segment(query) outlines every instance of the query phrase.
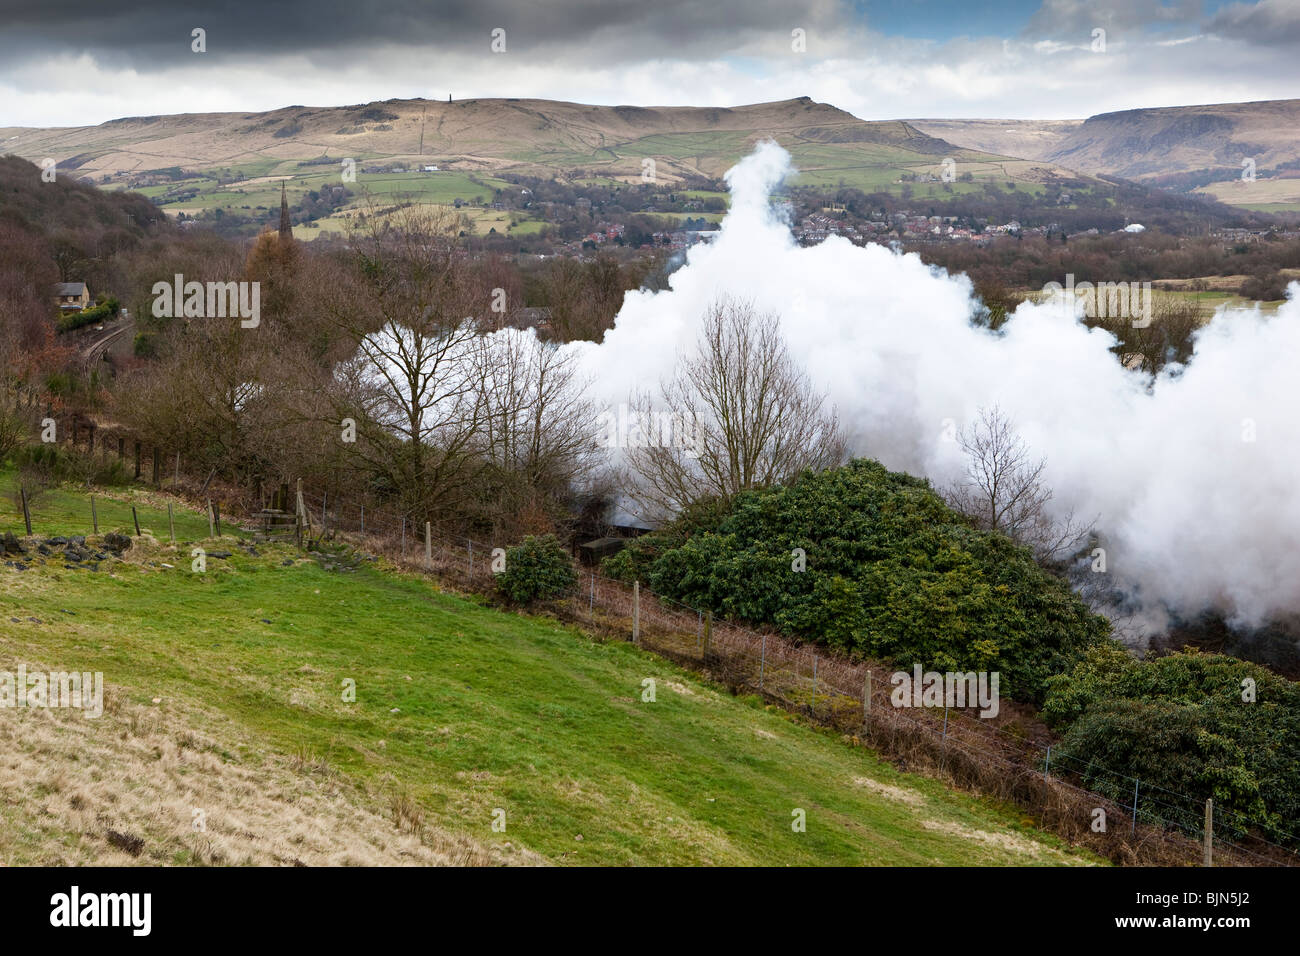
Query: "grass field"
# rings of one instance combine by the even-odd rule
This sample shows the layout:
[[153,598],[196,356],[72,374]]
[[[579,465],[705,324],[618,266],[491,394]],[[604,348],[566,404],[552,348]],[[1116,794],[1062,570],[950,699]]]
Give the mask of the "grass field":
[[1253,211],[1269,213],[1281,213],[1300,212],[1300,200],[1288,203],[1237,203],[1242,207]]
[[[67,570],[60,559],[24,559],[28,570],[0,567],[0,655],[9,667],[102,671],[109,691],[105,715],[92,721],[73,711],[0,710],[0,763],[8,780],[0,815],[0,859],[7,863],[137,862],[711,864],[1051,864],[1096,862],[1023,824],[1016,812],[947,790],[936,781],[900,773],[868,752],[750,699],[737,698],[625,642],[603,643],[551,620],[507,613],[359,559],[355,564],[227,538],[204,546],[233,552],[193,574],[188,544],[176,550],[145,537],[118,562]],[[40,532],[86,531],[89,511],[79,492],[51,492],[37,503]],[[108,844],[108,829],[143,839],[138,858]],[[141,507],[142,526],[166,527],[157,500]],[[6,498],[0,528],[22,532],[21,522]],[[182,537],[206,534],[205,521],[186,515]],[[656,701],[642,700],[645,680],[657,682]],[[806,813],[806,833],[792,830],[795,810]],[[344,701],[341,687],[355,680],[355,702]],[[496,810],[504,811],[505,832],[492,829]]]
[[1236,178],[1221,182],[1212,183],[1194,191],[1229,204],[1243,206],[1250,209],[1269,212],[1292,212],[1300,210],[1300,178],[1286,177],[1261,177],[1249,182]]
[[[164,205],[169,213],[196,213],[217,208],[246,215],[261,213],[270,222],[278,216],[283,176],[290,203],[297,203],[307,193],[328,185],[342,184],[341,167],[336,165],[301,167],[296,163],[267,161],[218,170],[163,185],[144,187],[137,191]],[[380,204],[403,201],[425,204],[451,206],[458,199],[476,203],[491,202],[495,189],[510,187],[509,183],[496,178],[452,171],[397,173],[366,173],[358,170],[355,181],[346,185],[355,195],[342,212],[354,212],[364,207],[367,195]],[[302,224],[303,238],[310,239],[323,232],[343,231],[342,219],[337,214],[312,224]],[[219,173],[229,175],[235,171],[242,173],[247,179],[221,186],[216,180]],[[196,187],[198,194],[177,202],[168,202],[169,194]],[[494,222],[479,230],[484,233],[495,224],[500,232],[502,228]],[[370,161],[358,159],[358,167]]]
[[[972,174],[973,182],[900,182],[905,175],[940,175],[943,157],[921,154],[903,145],[887,142],[816,143],[785,132],[776,137],[790,150],[796,170],[790,185],[828,189],[846,187],[908,195],[923,203],[979,192],[987,185],[1014,186],[1030,194],[1041,195],[1044,164],[997,157],[969,150],[953,149],[959,174]],[[657,157],[665,183],[684,173],[718,177],[753,148],[755,137],[751,131],[724,130],[655,134],[585,150],[578,146],[531,147],[507,151],[520,171],[543,176],[580,168],[588,173],[579,183],[617,185],[638,182],[644,157]],[[139,190],[173,214],[219,209],[274,222],[280,199],[280,180],[284,177],[291,202],[297,202],[306,192],[342,182],[338,164],[306,165],[294,160],[261,159],[250,162],[212,168],[187,179]],[[356,195],[345,208],[325,219],[299,227],[301,239],[342,232],[346,216],[365,206],[367,195],[377,202],[407,201],[423,204],[450,205],[459,198],[480,207],[469,213],[475,233],[534,234],[541,226],[508,229],[508,224],[480,206],[492,200],[494,190],[511,184],[486,174],[444,169],[434,172],[368,174],[359,170],[370,163],[388,163],[393,157],[357,155],[358,174],[349,187]],[[244,179],[219,187],[216,177],[242,174]],[[723,192],[689,191],[693,197],[726,198]],[[178,192],[197,187],[197,194],[179,201]],[[437,155],[424,159],[439,164]]]
[[[1264,313],[1275,312],[1286,300],[1274,300],[1264,301],[1247,299],[1232,291],[1247,277],[1243,276],[1226,277],[1206,277],[1205,282],[1221,286],[1201,291],[1185,291],[1163,287],[1167,285],[1182,285],[1194,281],[1189,279],[1157,280],[1153,283],[1153,291],[1157,296],[1193,302],[1198,306],[1202,320],[1209,322],[1218,308],[1226,306],[1235,309],[1251,309],[1257,307]],[[1041,289],[1020,289],[1021,293],[1032,300],[1044,295]]]
[[1268,301],[1250,300],[1231,292],[1217,291],[1189,292],[1181,291],[1166,291],[1161,294],[1195,302],[1207,320],[1219,308],[1225,306],[1236,308],[1251,308],[1258,307],[1264,312],[1275,312],[1285,300],[1276,300]]
[[[145,490],[118,488],[96,494],[94,505],[100,532],[105,534],[111,531],[135,534],[131,507],[136,505],[142,531],[162,540],[169,536],[167,509],[168,497]],[[66,536],[91,533],[92,527],[91,495],[82,491],[63,488],[52,488],[33,496],[29,504],[34,534],[39,537]],[[178,541],[193,541],[207,537],[209,530],[206,514],[178,501],[173,501],[173,520]],[[11,530],[20,535],[25,531],[15,499],[15,474],[11,471],[0,471],[0,487],[5,497],[0,509],[4,515],[0,531]]]

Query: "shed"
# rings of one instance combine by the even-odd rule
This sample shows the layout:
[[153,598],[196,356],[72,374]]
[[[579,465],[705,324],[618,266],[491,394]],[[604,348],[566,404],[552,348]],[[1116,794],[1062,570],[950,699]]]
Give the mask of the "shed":
[[605,558],[609,557],[619,552],[627,544],[627,538],[607,536],[579,544],[578,548],[584,564],[595,565]]

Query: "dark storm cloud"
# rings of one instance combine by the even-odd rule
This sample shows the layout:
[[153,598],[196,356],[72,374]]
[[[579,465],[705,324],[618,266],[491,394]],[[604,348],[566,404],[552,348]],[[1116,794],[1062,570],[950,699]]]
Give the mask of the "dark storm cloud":
[[1219,11],[1208,23],[1207,29],[1221,36],[1263,46],[1300,45],[1300,4],[1283,0],[1264,0],[1258,3],[1235,3]]
[[1,3],[0,59],[22,61],[62,54],[88,53],[97,59],[140,70],[184,65],[191,57],[191,32],[196,26],[207,30],[207,56],[337,55],[389,44],[421,49],[420,56],[488,54],[491,30],[505,28],[508,52],[581,56],[585,59],[717,58],[759,39],[787,42],[792,28],[842,30],[851,22],[845,2],[834,0],[795,4],[773,0],[530,0],[453,0],[449,2],[389,2],[229,0],[223,3],[190,5],[156,0],[118,4],[80,0],[65,2],[11,0]]

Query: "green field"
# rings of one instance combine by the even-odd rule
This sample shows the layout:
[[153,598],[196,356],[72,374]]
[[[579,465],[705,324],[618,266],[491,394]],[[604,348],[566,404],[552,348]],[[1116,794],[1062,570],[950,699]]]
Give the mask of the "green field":
[[720,223],[726,214],[725,213],[695,212],[673,212],[672,211],[655,213],[654,215],[675,219],[679,221],[690,219],[702,219],[709,222]]
[[[166,496],[141,490],[116,489],[95,495],[94,506],[100,533],[115,531],[134,534],[132,507],[136,507],[142,530],[162,540],[169,536]],[[34,496],[29,504],[34,536],[45,537],[90,534],[92,530],[92,507],[89,493],[53,487]],[[178,542],[205,539],[210,531],[205,513],[179,501],[173,501],[173,519]],[[0,532],[11,530],[20,535],[25,531],[21,514],[15,503],[15,477],[12,471],[0,471],[0,488],[5,496],[0,508]],[[223,530],[238,531],[223,526]]]
[[1201,292],[1167,291],[1162,290],[1160,294],[1195,302],[1207,318],[1223,305],[1236,309],[1247,309],[1258,307],[1265,312],[1275,312],[1285,300],[1260,301],[1247,299],[1237,294],[1228,292],[1206,291]]
[[545,221],[530,219],[520,219],[515,225],[509,227],[509,234],[513,236],[520,236],[539,235],[548,225]]
[[[919,153],[900,142],[816,142],[785,133],[777,137],[790,152],[796,171],[789,185],[832,190],[845,187],[910,196],[922,202],[978,193],[991,184],[1005,188],[1011,184],[1031,195],[1043,194],[1042,165],[956,148],[952,151],[959,175],[971,174],[972,182],[901,182],[905,175],[941,175],[943,157]],[[638,182],[644,157],[658,158],[661,182],[692,175],[718,177],[754,148],[754,135],[744,130],[656,134],[586,150],[568,146],[525,148],[508,153],[518,172],[547,177],[580,169],[585,174],[574,183],[589,186],[622,186]],[[293,160],[260,159],[252,162],[208,169],[190,178],[139,190],[173,214],[219,209],[275,224],[283,176],[291,202],[296,204],[307,192],[342,182],[339,164],[309,165]],[[344,231],[347,218],[370,202],[384,204],[399,201],[447,206],[459,199],[478,207],[467,212],[479,236],[490,230],[524,236],[536,234],[542,227],[527,221],[513,229],[481,208],[498,190],[512,187],[504,180],[481,173],[454,171],[370,174],[362,171],[366,165],[390,163],[391,157],[357,155],[356,181],[346,184],[354,194],[347,205],[329,217],[299,227],[303,240]],[[725,197],[725,193],[691,189],[686,194],[694,198]],[[221,187],[216,180],[238,174],[244,178]],[[198,193],[180,200],[178,192],[195,187]],[[443,166],[435,155],[425,160]]]
[[[492,201],[496,189],[511,187],[505,180],[453,171],[398,173],[365,173],[359,168],[375,161],[359,158],[355,182],[342,183],[340,166],[301,166],[297,162],[270,160],[214,170],[163,185],[142,187],[138,191],[172,212],[220,209],[245,215],[264,215],[269,223],[278,217],[282,183],[279,178],[258,182],[265,177],[288,177],[285,185],[290,204],[296,204],[302,197],[327,185],[346,185],[355,195],[341,213],[363,209],[368,197],[381,204],[398,201],[451,206],[457,199],[478,204]],[[337,214],[314,224],[301,225],[306,239],[323,232],[340,232],[343,228],[342,216]],[[246,179],[219,186],[217,176],[241,173]],[[193,197],[177,200],[176,192],[191,188],[200,190]]]
[[[141,862],[254,862],[280,826],[298,836],[272,860],[306,857],[313,842],[349,840],[351,861],[373,860],[401,831],[411,863],[450,840],[493,861],[580,864],[1051,864],[1096,862],[1023,824],[1018,814],[896,770],[867,751],[748,698],[739,698],[624,642],[603,643],[550,619],[510,614],[362,559],[353,565],[259,544],[256,554],[230,536],[204,546],[233,552],[193,574],[189,552],[140,538],[123,561],[67,571],[61,559],[30,560],[27,571],[0,566],[0,646],[8,665],[102,671],[115,705],[100,721],[48,717],[17,733],[0,722],[0,754],[6,766],[27,768],[0,809],[0,860],[6,863],[131,862],[95,832],[105,818],[145,839]],[[37,502],[36,521],[40,533],[86,531],[89,507],[79,493],[49,493]],[[188,827],[189,805],[202,799],[209,825],[198,846]],[[145,528],[166,527],[165,511],[141,506]],[[191,513],[183,519],[184,537],[206,534],[205,521]],[[216,787],[233,774],[239,781],[273,775],[275,784]],[[0,531],[23,529],[6,497]],[[655,702],[641,698],[647,677],[658,682]],[[344,680],[355,680],[356,702],[341,700]],[[506,831],[492,830],[494,810],[505,810]],[[795,810],[806,813],[806,833],[792,830]]]
[[1289,213],[1300,212],[1300,202],[1279,202],[1277,203],[1251,203],[1237,204],[1242,208],[1258,212],[1273,213]]

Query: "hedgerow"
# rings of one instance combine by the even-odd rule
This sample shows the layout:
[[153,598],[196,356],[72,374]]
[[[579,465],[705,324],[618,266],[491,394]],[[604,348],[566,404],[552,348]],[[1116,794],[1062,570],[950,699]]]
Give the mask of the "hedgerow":
[[65,332],[74,330],[94,323],[106,321],[116,316],[119,306],[118,300],[110,297],[100,304],[77,312],[71,313],[60,318],[57,327],[58,332]]

